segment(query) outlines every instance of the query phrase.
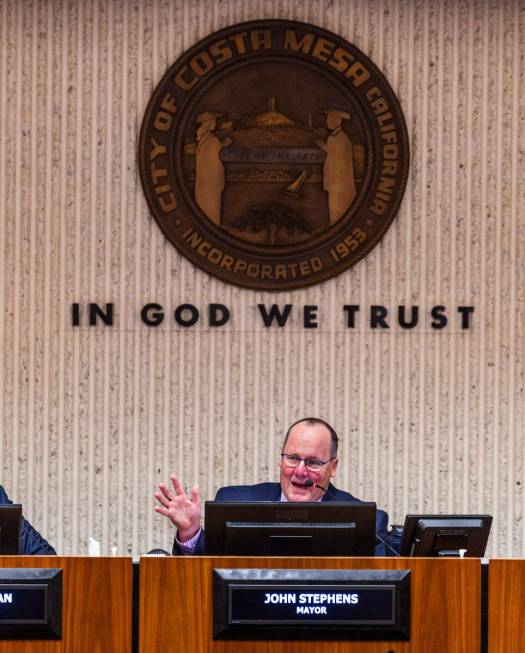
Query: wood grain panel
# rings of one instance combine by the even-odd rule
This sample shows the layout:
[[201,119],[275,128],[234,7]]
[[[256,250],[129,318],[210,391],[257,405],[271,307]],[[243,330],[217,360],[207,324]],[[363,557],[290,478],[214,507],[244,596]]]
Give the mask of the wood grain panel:
[[131,653],[132,563],[132,558],[26,557],[0,557],[0,567],[63,568],[62,637],[61,641],[0,641],[0,653]]
[[[387,653],[435,653],[480,653],[480,560],[324,558],[311,559],[295,558],[242,558],[180,557],[167,559],[143,558],[141,563],[140,624],[140,653],[156,653],[169,650],[191,651],[195,653],[325,653]],[[410,569],[412,573],[411,624],[411,642],[281,642],[243,642],[213,641],[211,637],[212,612],[211,608],[212,572],[212,568],[282,568],[349,569]]]
[[523,651],[523,645],[525,638],[525,560],[502,560],[492,559],[489,564],[489,653],[517,653]]

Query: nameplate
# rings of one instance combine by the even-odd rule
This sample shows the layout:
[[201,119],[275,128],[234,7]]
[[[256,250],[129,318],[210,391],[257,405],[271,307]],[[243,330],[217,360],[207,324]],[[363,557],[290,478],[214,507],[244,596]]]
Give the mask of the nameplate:
[[277,569],[213,569],[213,634],[215,639],[244,639],[248,640],[285,639],[396,640],[410,640],[410,570],[299,570]]
[[62,585],[62,569],[10,568],[0,568],[0,640],[29,639],[61,639]]

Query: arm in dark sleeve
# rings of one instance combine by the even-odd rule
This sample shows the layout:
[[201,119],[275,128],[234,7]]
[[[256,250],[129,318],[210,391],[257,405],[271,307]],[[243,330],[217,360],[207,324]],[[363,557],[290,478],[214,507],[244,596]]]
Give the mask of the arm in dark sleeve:
[[195,550],[194,555],[204,555],[205,553],[205,537],[204,530],[202,529],[200,538],[199,539]]
[[[56,551],[31,525],[28,521],[22,518],[21,525],[19,550],[21,555],[56,555]],[[12,504],[5,491],[0,485],[0,504]]]
[[31,525],[26,519],[22,518],[20,540],[20,554],[25,555],[56,555],[56,551]]
[[3,487],[0,484],[0,504],[12,504],[12,501],[10,501]]
[[[387,534],[388,516],[386,512],[378,509],[376,512],[376,534],[384,540],[386,538]],[[377,540],[375,547],[375,556],[386,556],[385,545],[381,541]]]

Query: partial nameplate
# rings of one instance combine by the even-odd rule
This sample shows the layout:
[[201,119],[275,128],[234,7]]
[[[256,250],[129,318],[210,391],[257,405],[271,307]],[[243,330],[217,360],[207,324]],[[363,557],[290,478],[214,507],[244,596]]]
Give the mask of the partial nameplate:
[[300,570],[278,569],[213,569],[213,639],[240,639],[251,640],[292,639],[373,640],[386,641],[410,639],[410,570]]
[[28,639],[61,639],[62,587],[62,570],[53,568],[1,568],[0,573],[0,640]]

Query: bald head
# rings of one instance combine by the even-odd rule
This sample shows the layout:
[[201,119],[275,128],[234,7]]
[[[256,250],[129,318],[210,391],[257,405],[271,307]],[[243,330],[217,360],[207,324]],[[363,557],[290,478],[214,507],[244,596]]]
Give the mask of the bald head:
[[338,445],[339,439],[334,429],[326,422],[318,418],[309,417],[307,418],[303,418],[297,421],[290,426],[285,436],[282,449],[284,451],[292,430],[297,426],[304,424],[311,426],[315,426],[324,427],[329,435],[330,441],[330,457],[335,458],[337,457]]

